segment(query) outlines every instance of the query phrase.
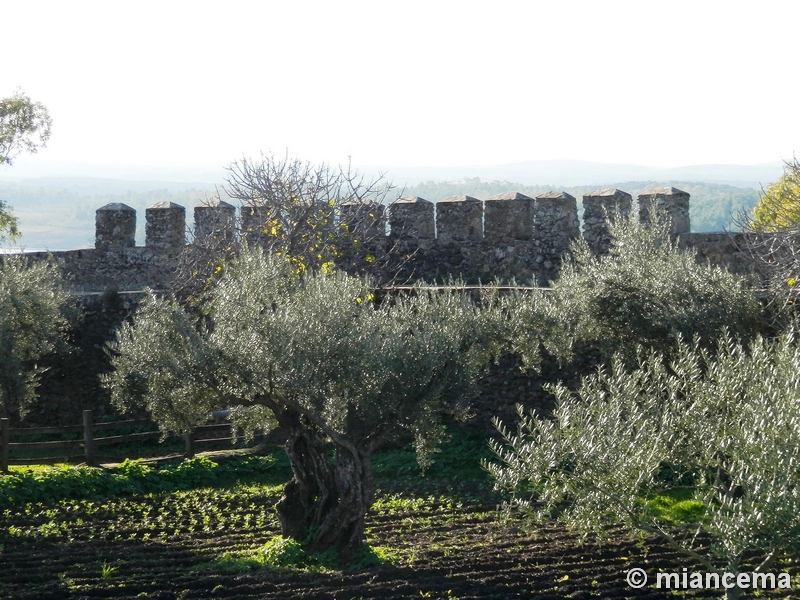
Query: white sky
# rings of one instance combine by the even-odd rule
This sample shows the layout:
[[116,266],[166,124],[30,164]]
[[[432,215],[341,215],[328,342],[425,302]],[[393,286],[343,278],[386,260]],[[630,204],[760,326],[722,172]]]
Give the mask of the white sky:
[[36,156],[20,156],[17,162],[52,161],[219,166],[262,151],[336,163],[350,156],[356,165],[428,166],[497,164],[542,159],[575,159],[658,166],[716,163],[754,164],[790,158],[800,147],[798,44],[800,1],[565,0],[348,2],[344,1],[156,2],[0,1],[0,27],[4,47],[0,70],[0,98],[19,88],[48,107],[54,122],[51,142]]

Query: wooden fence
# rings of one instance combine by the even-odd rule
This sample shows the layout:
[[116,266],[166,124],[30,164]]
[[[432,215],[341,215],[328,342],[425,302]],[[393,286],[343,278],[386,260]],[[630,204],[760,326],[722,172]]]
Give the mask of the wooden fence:
[[[0,472],[7,473],[9,466],[28,465],[37,465],[81,461],[89,465],[97,465],[103,459],[97,452],[97,447],[105,447],[116,444],[141,442],[160,438],[162,434],[158,431],[135,432],[119,435],[99,436],[95,434],[111,430],[122,430],[145,427],[154,428],[154,424],[148,420],[132,420],[104,423],[93,423],[92,410],[84,410],[82,424],[71,426],[10,429],[8,418],[0,419]],[[194,457],[196,446],[217,443],[232,443],[230,423],[220,423],[218,418],[217,423],[198,427],[184,436],[185,457]],[[15,439],[48,436],[64,436],[83,432],[82,439],[25,442],[11,440]],[[33,452],[46,451],[50,456],[31,458],[10,458],[11,451],[27,454]]]

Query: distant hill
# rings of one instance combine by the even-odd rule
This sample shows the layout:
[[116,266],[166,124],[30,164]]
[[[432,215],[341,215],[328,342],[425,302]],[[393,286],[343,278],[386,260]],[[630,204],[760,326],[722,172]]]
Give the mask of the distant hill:
[[[485,181],[511,181],[526,185],[545,185],[550,187],[607,185],[622,181],[686,181],[712,183],[757,189],[778,179],[782,174],[783,163],[779,161],[755,165],[699,165],[665,168],[626,164],[616,164],[574,160],[540,160],[498,165],[475,165],[408,167],[353,164],[359,171],[372,176],[385,172],[388,180],[399,186],[409,186],[428,181],[452,181],[478,177]],[[226,174],[225,165],[166,166],[162,165],[122,165],[49,162],[37,160],[17,160],[13,167],[0,170],[0,182],[36,178],[86,178],[142,182],[177,183],[196,187],[223,183]]]
[[778,161],[759,165],[700,165],[681,167],[664,168],[622,164],[609,164],[584,161],[554,160],[550,161],[536,161],[490,166],[473,165],[449,167],[386,167],[372,166],[361,169],[370,174],[385,172],[388,179],[397,185],[413,186],[428,181],[456,181],[466,178],[478,177],[485,181],[511,181],[530,186],[547,185],[550,189],[579,186],[590,186],[607,187],[614,182],[629,181],[685,181],[711,183],[757,189],[778,179],[783,174],[783,163]]

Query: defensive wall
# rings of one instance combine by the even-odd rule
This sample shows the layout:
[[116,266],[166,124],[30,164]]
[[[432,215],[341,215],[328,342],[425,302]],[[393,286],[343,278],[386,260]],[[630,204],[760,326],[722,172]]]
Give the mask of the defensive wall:
[[[468,283],[487,282],[496,279],[543,285],[557,277],[562,258],[573,240],[581,235],[596,253],[607,252],[609,241],[608,223],[611,218],[627,215],[635,206],[631,195],[618,189],[602,189],[583,196],[583,227],[579,223],[576,198],[565,192],[551,192],[532,198],[517,192],[508,192],[483,200],[461,195],[434,203],[418,197],[399,199],[389,205],[344,205],[338,218],[354,227],[364,214],[371,215],[368,227],[381,238],[377,246],[406,257],[403,276],[412,280],[439,281],[458,276]],[[135,246],[136,211],[121,203],[107,204],[96,211],[95,248],[56,252],[51,254],[76,291],[99,292],[112,288],[119,290],[166,289],[187,247],[186,208],[170,202],[160,202],[146,209],[146,246]],[[662,206],[672,218],[672,230],[682,246],[696,249],[700,260],[726,266],[735,272],[747,272],[753,263],[738,233],[690,233],[689,193],[667,186],[638,196],[638,216],[644,220],[652,203]],[[234,241],[240,231],[253,230],[259,218],[259,207],[244,206],[238,216],[235,206],[218,200],[204,202],[194,208],[194,243],[201,242],[207,235]],[[31,258],[45,258],[49,253],[28,253]]]

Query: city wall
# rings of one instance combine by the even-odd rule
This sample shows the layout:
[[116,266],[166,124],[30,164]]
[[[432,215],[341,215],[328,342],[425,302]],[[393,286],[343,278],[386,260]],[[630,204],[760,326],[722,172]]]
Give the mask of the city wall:
[[[545,285],[557,277],[562,259],[572,241],[581,235],[596,253],[606,253],[609,244],[608,219],[629,214],[635,208],[632,195],[617,189],[602,189],[583,196],[583,228],[578,221],[576,199],[565,192],[551,192],[532,198],[516,192],[503,193],[486,200],[461,195],[433,203],[421,198],[402,198],[385,207],[381,205],[370,206],[368,211],[351,205],[342,207],[342,220],[368,212],[378,219],[369,225],[380,233],[382,247],[409,258],[403,266],[403,277],[411,280],[442,281],[454,276],[471,283],[515,280],[519,283]],[[96,248],[51,253],[64,275],[77,291],[167,289],[187,247],[186,208],[164,201],[146,209],[146,244],[135,246],[136,212],[125,204],[111,203],[96,210]],[[747,272],[753,263],[738,233],[690,233],[689,194],[675,188],[659,188],[638,197],[638,215],[644,220],[652,203],[662,206],[672,218],[672,229],[682,247],[695,248],[699,260],[728,267],[735,272]],[[237,219],[236,207],[223,201],[210,201],[194,207],[195,242],[212,235],[233,240],[257,218],[257,208],[245,207]],[[48,253],[29,253],[31,258],[45,258]]]

